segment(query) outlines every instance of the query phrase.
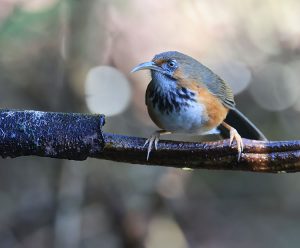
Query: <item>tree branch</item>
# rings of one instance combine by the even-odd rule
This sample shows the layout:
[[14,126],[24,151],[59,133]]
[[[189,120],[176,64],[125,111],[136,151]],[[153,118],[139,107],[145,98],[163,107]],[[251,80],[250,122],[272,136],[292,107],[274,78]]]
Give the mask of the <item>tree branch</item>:
[[240,161],[237,161],[237,151],[235,147],[230,147],[228,140],[213,142],[204,142],[200,143],[190,142],[167,141],[163,140],[159,142],[158,150],[152,151],[148,162],[146,159],[146,148],[142,147],[145,142],[144,138],[117,135],[101,132],[106,118],[102,115],[98,115],[71,113],[55,113],[35,111],[0,110],[0,156],[5,157],[13,157],[33,155],[47,157],[76,160],[84,160],[88,157],[138,164],[167,166],[179,168],[186,167],[196,169],[231,170],[281,173],[279,172],[295,172],[300,171],[300,141],[292,141],[264,142],[243,139],[245,147]]

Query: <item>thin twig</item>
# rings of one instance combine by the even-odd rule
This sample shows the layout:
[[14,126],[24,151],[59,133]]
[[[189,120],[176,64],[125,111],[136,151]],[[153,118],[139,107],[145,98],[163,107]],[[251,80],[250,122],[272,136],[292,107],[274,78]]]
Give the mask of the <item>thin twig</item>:
[[103,115],[80,114],[70,113],[56,113],[33,111],[0,110],[0,156],[5,157],[14,157],[32,155],[64,159],[83,160],[90,157],[136,164],[168,166],[182,168],[247,171],[279,173],[284,172],[295,172],[300,171],[300,141],[278,141],[266,142],[243,139],[245,147],[240,161],[237,161],[237,148],[229,146],[228,139],[215,142],[204,142],[200,143],[190,142],[168,141],[160,140],[158,149],[151,152],[149,161],[146,160],[146,150],[143,146],[145,138],[133,137],[111,134],[101,132],[105,120]]

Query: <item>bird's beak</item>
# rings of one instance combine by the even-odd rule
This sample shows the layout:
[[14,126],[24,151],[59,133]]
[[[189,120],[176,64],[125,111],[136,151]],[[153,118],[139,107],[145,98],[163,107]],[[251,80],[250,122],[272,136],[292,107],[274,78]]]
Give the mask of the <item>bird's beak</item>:
[[158,71],[159,72],[163,72],[163,69],[155,64],[155,63],[151,61],[152,62],[148,62],[142,63],[133,68],[131,72],[132,73],[136,72],[140,70],[146,70],[146,69]]

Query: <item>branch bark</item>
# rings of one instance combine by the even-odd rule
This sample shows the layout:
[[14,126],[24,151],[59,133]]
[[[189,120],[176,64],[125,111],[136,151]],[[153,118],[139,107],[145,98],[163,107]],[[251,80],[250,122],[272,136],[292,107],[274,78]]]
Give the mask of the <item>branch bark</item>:
[[215,142],[205,142],[201,143],[170,141],[160,140],[157,150],[151,152],[150,159],[146,162],[146,148],[142,147],[145,142],[144,138],[125,136],[101,132],[106,118],[102,115],[71,113],[56,113],[27,110],[23,111],[11,110],[0,110],[0,154],[3,158],[33,155],[63,159],[84,160],[89,157],[137,164],[167,166],[180,168],[228,170],[281,173],[279,172],[295,172],[300,171],[300,141],[278,141],[266,142],[243,139],[245,147],[240,161],[237,161],[237,152],[235,147],[230,147],[227,139]]

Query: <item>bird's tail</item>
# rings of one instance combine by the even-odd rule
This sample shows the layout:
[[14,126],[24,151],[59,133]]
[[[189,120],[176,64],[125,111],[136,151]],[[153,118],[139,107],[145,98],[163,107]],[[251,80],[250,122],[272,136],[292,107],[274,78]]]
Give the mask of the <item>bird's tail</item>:
[[[241,136],[243,138],[267,141],[267,139],[261,131],[245,116],[238,110],[236,109],[230,109],[229,113],[228,113],[226,118],[224,121],[228,124],[236,129]],[[229,137],[229,133],[227,129],[220,125],[218,129],[220,130],[221,136],[225,137]]]

